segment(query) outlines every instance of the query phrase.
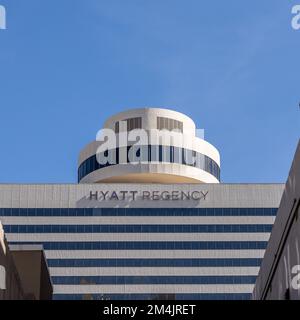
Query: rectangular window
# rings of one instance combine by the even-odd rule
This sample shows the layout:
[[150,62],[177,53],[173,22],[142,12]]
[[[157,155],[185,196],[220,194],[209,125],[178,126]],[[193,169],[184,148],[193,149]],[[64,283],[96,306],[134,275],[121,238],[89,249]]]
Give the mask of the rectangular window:
[[173,119],[162,117],[157,117],[157,129],[160,130],[166,130],[171,131],[175,130],[182,133],[183,131],[183,123],[179,121]]
[[116,122],[115,125],[115,133],[118,134],[119,132],[119,122]]
[[136,117],[138,118],[132,118],[124,120],[125,121],[127,121],[127,130],[128,132],[135,129],[141,129],[142,127],[142,118],[140,117]]
[[[125,121],[127,124],[127,130],[128,132],[135,129],[141,129],[142,127],[142,118],[140,117],[135,117],[137,118],[132,118],[123,120],[121,121]],[[119,133],[120,131],[120,123],[119,121],[115,123],[115,133]]]

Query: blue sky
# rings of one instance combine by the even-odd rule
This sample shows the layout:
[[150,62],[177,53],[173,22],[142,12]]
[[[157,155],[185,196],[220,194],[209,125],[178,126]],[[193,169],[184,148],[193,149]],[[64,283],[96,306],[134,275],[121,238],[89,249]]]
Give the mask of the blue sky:
[[253,0],[247,3],[239,0],[150,0],[0,0],[7,10],[7,30],[0,30],[0,183],[41,183],[76,182],[77,160],[80,149],[94,138],[106,118],[115,113],[132,107],[161,106],[177,110],[187,114],[195,120],[198,128],[204,128],[206,139],[221,151],[222,182],[285,182],[299,137],[300,127],[299,91],[300,51],[300,32],[291,28],[291,10],[293,5],[300,4],[300,0]]

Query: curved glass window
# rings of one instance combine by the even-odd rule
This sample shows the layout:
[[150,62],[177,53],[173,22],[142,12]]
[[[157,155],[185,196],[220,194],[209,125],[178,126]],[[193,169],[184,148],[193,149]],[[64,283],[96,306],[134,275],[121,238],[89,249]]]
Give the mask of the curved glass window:
[[[127,148],[119,148],[110,150],[98,155],[93,155],[80,164],[78,171],[78,182],[80,182],[85,176],[94,171],[113,165],[134,162],[138,163],[141,162],[155,162],[174,163],[191,166],[205,171],[211,174],[220,181],[220,168],[214,160],[207,156],[193,150],[186,149],[172,146],[154,145],[145,145],[141,146],[129,146]],[[110,158],[115,160],[104,164],[99,163],[98,159]],[[111,157],[108,157],[108,152],[111,152]],[[121,162],[121,158],[127,160]]]

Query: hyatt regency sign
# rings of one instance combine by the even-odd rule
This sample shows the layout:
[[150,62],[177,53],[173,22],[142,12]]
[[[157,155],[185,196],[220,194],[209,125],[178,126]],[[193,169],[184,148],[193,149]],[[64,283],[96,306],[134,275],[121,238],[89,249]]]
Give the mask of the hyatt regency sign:
[[182,191],[174,190],[172,191],[90,191],[89,200],[106,201],[128,201],[128,200],[132,201],[141,200],[156,201],[163,200],[167,201],[186,200],[198,201],[205,200],[209,191]]

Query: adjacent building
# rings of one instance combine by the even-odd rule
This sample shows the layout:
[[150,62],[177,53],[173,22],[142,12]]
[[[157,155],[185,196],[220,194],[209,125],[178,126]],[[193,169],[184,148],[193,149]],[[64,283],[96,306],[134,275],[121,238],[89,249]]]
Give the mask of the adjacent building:
[[259,274],[253,294],[253,299],[266,300],[264,299],[272,300],[276,299],[281,300],[285,299],[300,300],[300,142],[299,142],[290,172],[285,187],[276,219]]
[[250,299],[259,269],[276,215],[284,186],[280,184],[229,184],[221,183],[220,155],[217,149],[198,135],[194,121],[183,114],[170,110],[154,108],[132,109],[113,116],[105,122],[103,131],[99,132],[96,140],[87,145],[80,153],[78,167],[78,184],[0,185],[0,215],[10,245],[27,245],[40,244],[44,248],[54,288],[54,299]]
[[49,271],[42,247],[41,245],[19,246],[11,246],[9,249],[4,233],[1,222],[0,223],[0,300],[51,300],[52,298],[53,290]]

